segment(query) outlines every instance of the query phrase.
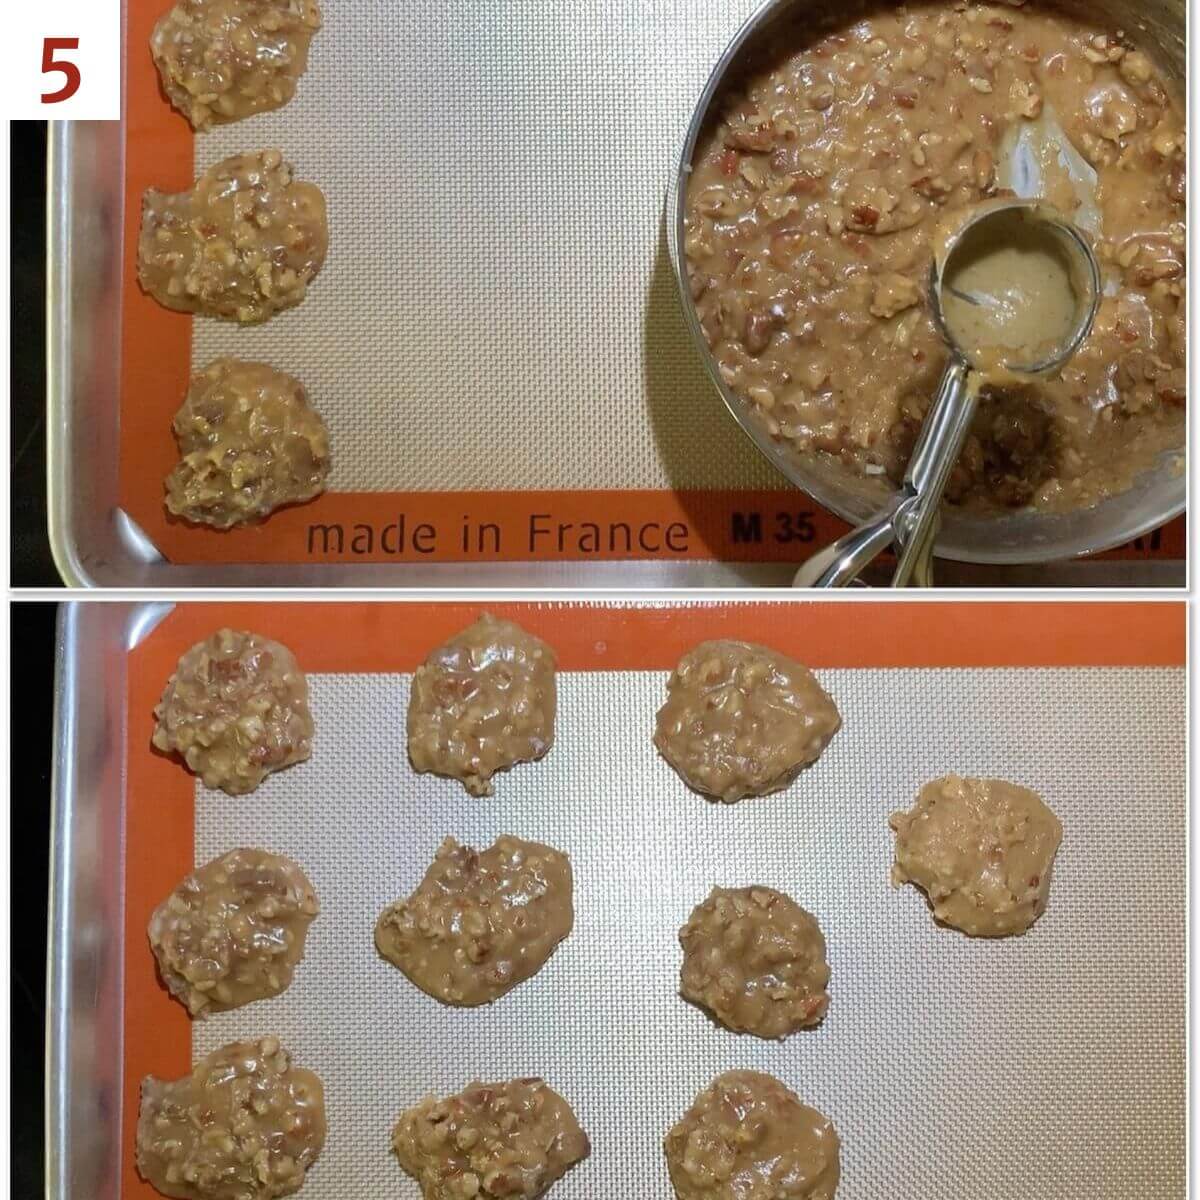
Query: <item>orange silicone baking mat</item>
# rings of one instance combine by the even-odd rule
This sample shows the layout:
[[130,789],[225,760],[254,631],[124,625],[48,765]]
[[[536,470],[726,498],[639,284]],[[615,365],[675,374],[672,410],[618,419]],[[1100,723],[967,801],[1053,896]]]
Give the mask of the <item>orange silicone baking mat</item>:
[[[707,73],[754,1],[623,0],[601,13],[558,2],[501,10],[469,0],[405,5],[403,21],[384,0],[329,0],[299,93],[285,108],[195,136],[161,91],[147,42],[164,0],[127,0],[125,192],[121,360],[120,505],[167,560],[176,563],[423,563],[617,560],[799,562],[846,527],[778,475],[725,412],[686,333],[665,248],[662,212],[671,166]],[[148,186],[177,191],[225,155],[275,146],[328,196],[331,238],[328,261],[303,304],[254,328],[169,312],[139,290],[135,273],[141,197]],[[220,532],[169,518],[163,506],[163,481],[178,458],[170,424],[194,370],[221,354],[266,361],[301,378],[331,430],[331,490],[311,504],[285,509],[253,528]],[[1184,526],[1178,522],[1111,557],[1183,558]],[[397,64],[367,86],[369,63]]]
[[[304,1194],[418,1196],[387,1152],[387,1114],[468,1072],[552,1070],[593,1136],[593,1159],[555,1188],[564,1199],[667,1194],[658,1139],[705,1071],[749,1064],[778,1073],[834,1114],[844,1139],[842,1197],[912,1194],[1011,1200],[1023,1153],[1035,1172],[1062,1158],[1036,1194],[1066,1200],[1077,1172],[1098,1172],[1093,1197],[1128,1196],[1120,1180],[1138,1178],[1141,1197],[1167,1197],[1182,1167],[1182,887],[1184,605],[1156,603],[866,603],[487,605],[550,642],[559,658],[557,743],[544,761],[499,776],[494,798],[470,798],[452,781],[413,775],[403,747],[407,677],[435,645],[479,616],[476,603],[199,603],[177,606],[128,656],[122,1194],[152,1199],[133,1162],[139,1082],[146,1073],[178,1078],[198,1055],[227,1040],[273,1030],[326,1079],[331,1136]],[[577,929],[542,978],[483,1011],[445,1010],[401,981],[370,949],[372,905],[410,889],[445,832],[480,841],[503,829],[568,847],[577,872]],[[933,770],[1004,774],[1042,789],[1067,828],[1048,914],[1025,938],[986,944],[933,928],[919,896],[887,890],[887,818]],[[765,642],[812,665],[841,708],[845,726],[819,764],[780,796],[723,807],[691,794],[654,753],[649,737],[668,669],[697,642],[724,636]],[[294,854],[312,873],[323,907],[296,980],[283,996],[194,1025],[157,980],[145,933],[149,913],[191,866],[233,845],[256,843]],[[674,934],[698,882],[735,867],[788,886],[822,915],[834,966],[833,1009],[818,1035],[768,1044],[718,1031],[674,995]],[[309,678],[316,728],[313,757],[242,798],[206,791],[174,760],[150,749],[154,705],[180,654],[221,626],[251,629],[289,645]],[[926,1147],[897,1166],[886,1155],[991,1097],[1001,1107],[984,1123],[984,1146]],[[1119,1132],[1095,1128],[1091,1087],[1098,1106],[1119,1090],[1129,1103]],[[628,1080],[628,1106],[618,1103],[605,1069]],[[597,1028],[609,1027],[621,1046],[587,1047]],[[970,1186],[972,1154],[990,1177]],[[886,1077],[869,1087],[854,1080],[879,1068]]]

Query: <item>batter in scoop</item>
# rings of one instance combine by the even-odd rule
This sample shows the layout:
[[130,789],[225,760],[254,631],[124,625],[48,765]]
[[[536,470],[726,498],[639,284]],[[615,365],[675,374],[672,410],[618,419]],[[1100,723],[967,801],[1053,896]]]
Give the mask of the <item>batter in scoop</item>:
[[1084,300],[1061,238],[1033,214],[1021,209],[1005,209],[967,230],[944,266],[942,308],[950,335],[974,366],[993,356],[1013,366],[1034,366],[1057,356],[1066,347],[1079,323]]
[[665,1151],[672,1185],[679,1200],[833,1200],[840,1177],[840,1142],[831,1122],[770,1075],[741,1069],[720,1075],[698,1098],[665,1138]]
[[655,746],[691,788],[729,803],[776,791],[790,784],[801,769],[815,762],[842,724],[836,707],[808,668],[767,647],[723,639],[700,644],[682,658],[667,683],[668,697],[656,716]]
[[895,813],[888,819],[896,839],[893,886],[914,882],[927,893],[936,919],[974,936],[1000,937],[1025,932],[1046,909],[1055,857],[1062,838],[1062,824],[1034,791],[998,779],[971,779],[951,775],[924,786],[912,811]]

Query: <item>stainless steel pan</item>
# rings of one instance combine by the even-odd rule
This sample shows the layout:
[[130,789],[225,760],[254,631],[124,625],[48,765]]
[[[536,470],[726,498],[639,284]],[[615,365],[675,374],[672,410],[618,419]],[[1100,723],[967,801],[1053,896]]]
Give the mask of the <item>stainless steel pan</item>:
[[[802,456],[772,440],[753,420],[748,408],[721,378],[703,334],[688,283],[682,251],[687,177],[711,104],[739,67],[807,13],[814,16],[828,11],[816,0],[767,0],[738,31],[714,67],[696,105],[679,158],[668,201],[667,224],[669,250],[686,321],[712,381],[732,415],[755,444],[783,474],[822,505],[856,526],[884,506],[892,491],[886,482],[858,476],[829,459]],[[1179,467],[1181,449],[1162,455],[1154,468],[1140,476],[1130,490],[1087,509],[1058,514],[1027,509],[987,518],[946,509],[936,551],[939,557],[980,564],[1038,563],[1081,556],[1112,548],[1155,529],[1186,510],[1186,472]],[[1186,71],[1186,21],[1183,0],[1147,0],[1135,4],[1120,0],[1099,0],[1095,3],[1063,3],[1094,23],[1106,22],[1129,33],[1182,86]]]

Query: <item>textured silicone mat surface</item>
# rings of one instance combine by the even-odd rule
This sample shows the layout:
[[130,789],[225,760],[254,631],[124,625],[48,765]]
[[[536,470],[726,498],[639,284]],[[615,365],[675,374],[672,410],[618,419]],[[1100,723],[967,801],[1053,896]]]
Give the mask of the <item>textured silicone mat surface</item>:
[[[293,855],[309,872],[323,905],[292,987],[281,997],[194,1025],[196,1056],[232,1039],[273,1031],[326,1082],[330,1137],[302,1193],[307,1200],[420,1194],[388,1152],[394,1117],[427,1092],[454,1092],[471,1080],[540,1073],[570,1100],[593,1141],[592,1156],[551,1191],[559,1200],[670,1196],[660,1138],[717,1072],[746,1065],[774,1073],[834,1119],[843,1141],[841,1199],[917,1196],[943,1200],[1181,1197],[1184,1187],[1185,686],[1182,669],[822,670],[845,724],[821,761],[785,793],[724,808],[688,792],[649,741],[666,673],[561,673],[557,743],[546,759],[498,778],[495,798],[473,800],[455,783],[412,773],[404,746],[407,675],[311,675],[317,732],[313,759],[271,778],[250,798],[196,790],[196,861],[246,843]],[[546,841],[570,853],[575,873],[576,928],[539,975],[485,1010],[450,1010],[422,994],[373,951],[372,926],[383,905],[413,890],[445,834],[482,847],[503,831]],[[890,889],[888,812],[909,805],[921,783],[949,771],[1006,777],[1041,791],[1066,828],[1047,915],[1025,937],[988,944],[935,928],[918,891]],[[677,996],[678,927],[711,886],[757,882],[781,888],[818,916],[830,944],[832,1006],[821,1027],[778,1044],[730,1034]]]
[[696,98],[714,62],[756,0],[618,0],[595,9],[566,0],[525,0],[497,6],[470,0],[417,0],[399,9],[387,0],[323,0],[324,23],[295,99],[281,110],[195,137],[197,172],[228,155],[275,145],[327,194],[331,237],[327,264],[303,305],[254,329],[198,319],[193,325],[193,365],[223,353],[266,360],[302,378],[331,428],[333,492],[523,489],[753,488],[786,486],[728,416],[708,381],[682,321],[661,230],[665,193]]

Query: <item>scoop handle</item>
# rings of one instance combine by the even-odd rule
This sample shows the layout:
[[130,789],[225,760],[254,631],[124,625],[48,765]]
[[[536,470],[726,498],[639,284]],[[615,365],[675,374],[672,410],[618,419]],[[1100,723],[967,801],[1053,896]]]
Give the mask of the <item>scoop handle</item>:
[[902,545],[892,587],[928,585],[932,575],[930,560],[940,521],[940,506],[947,482],[961,451],[974,416],[977,403],[977,391],[968,383],[969,367],[953,354],[948,361],[908,465],[902,487],[904,522],[898,523],[897,534]]
[[795,574],[793,587],[848,587],[874,558],[895,541],[900,545],[899,561],[891,586],[932,586],[932,550],[938,528],[941,498],[972,421],[976,405],[976,393],[968,385],[969,368],[954,355],[948,361],[914,449],[898,496],[880,513],[808,559]]
[[865,524],[857,527],[805,561],[794,577],[793,586],[827,588],[849,586],[867,565],[891,545],[895,538],[895,524],[896,506],[893,504]]

